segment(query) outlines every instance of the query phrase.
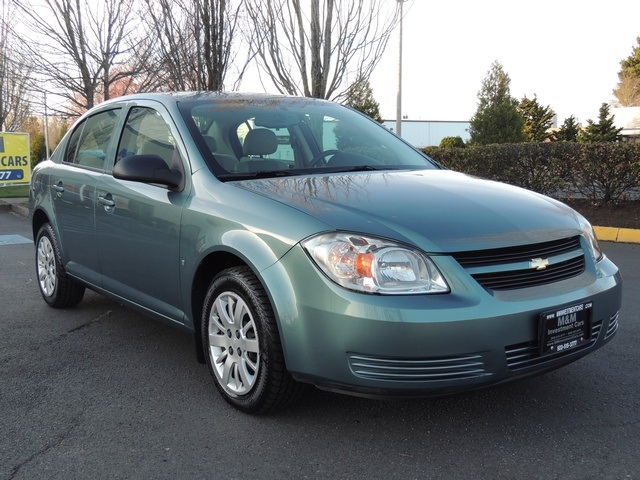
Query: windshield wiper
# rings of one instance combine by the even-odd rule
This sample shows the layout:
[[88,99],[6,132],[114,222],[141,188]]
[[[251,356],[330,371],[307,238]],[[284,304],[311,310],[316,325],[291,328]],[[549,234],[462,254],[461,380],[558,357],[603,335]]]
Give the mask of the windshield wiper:
[[359,165],[361,166],[356,166],[348,168],[346,171],[369,171],[386,170],[390,168],[387,166],[382,166],[383,168],[373,166],[369,165]]
[[349,166],[340,166],[338,165],[334,167],[326,168],[319,169],[321,173],[345,173],[350,172],[371,171],[388,170],[391,168],[385,165],[381,165],[378,167],[366,164],[361,165]]
[[218,179],[225,181],[230,181],[251,179],[266,178],[280,177],[295,176],[301,174],[293,170],[276,170],[274,171],[260,170],[254,172],[238,173],[222,174],[218,175]]
[[254,172],[221,174],[217,177],[223,181],[230,181],[254,179],[282,177],[294,176],[314,174],[343,173],[386,170],[393,169],[388,166],[382,165],[380,167],[364,164],[365,165],[347,166],[341,167],[341,166],[318,168],[309,168],[285,170],[274,170],[276,171],[261,170]]

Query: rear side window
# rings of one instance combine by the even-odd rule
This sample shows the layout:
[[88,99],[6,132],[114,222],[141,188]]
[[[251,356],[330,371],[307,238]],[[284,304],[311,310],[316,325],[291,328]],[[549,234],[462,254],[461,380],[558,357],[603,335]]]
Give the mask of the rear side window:
[[69,141],[64,161],[69,163],[97,169],[104,169],[105,160],[108,146],[119,118],[120,109],[113,109],[96,114],[86,119],[76,127]]

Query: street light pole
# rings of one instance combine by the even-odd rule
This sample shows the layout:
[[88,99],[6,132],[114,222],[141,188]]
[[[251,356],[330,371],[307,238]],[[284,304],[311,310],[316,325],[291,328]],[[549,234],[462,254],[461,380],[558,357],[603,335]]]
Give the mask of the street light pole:
[[396,134],[401,137],[402,129],[402,53],[403,31],[403,3],[408,0],[397,0],[399,8],[399,46],[398,69],[398,81],[397,100],[396,123]]
[[44,113],[45,121],[44,119],[45,135],[45,147],[46,151],[45,155],[45,159],[48,159],[50,156],[49,139],[48,116],[47,105],[46,92],[43,93],[44,97]]

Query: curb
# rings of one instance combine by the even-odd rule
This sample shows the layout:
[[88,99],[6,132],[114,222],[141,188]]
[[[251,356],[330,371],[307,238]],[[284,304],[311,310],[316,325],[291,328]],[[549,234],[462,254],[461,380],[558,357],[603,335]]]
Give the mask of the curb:
[[[622,243],[633,243],[640,244],[640,229],[620,228],[593,226],[597,236],[600,241],[608,241]],[[29,217],[29,208],[21,203],[15,203],[15,200],[19,200],[23,201],[27,199],[12,199],[8,201],[0,198],[0,212],[4,212],[11,211],[17,214],[25,217]]]
[[640,243],[640,230],[636,229],[607,227],[599,227],[597,225],[594,229],[599,240],[602,241],[608,241],[624,243]]
[[[8,212],[10,211],[22,216],[27,217],[29,216],[29,207],[21,204],[28,199],[9,199],[7,200],[3,199],[0,199],[0,212]],[[19,202],[15,201],[19,200]]]

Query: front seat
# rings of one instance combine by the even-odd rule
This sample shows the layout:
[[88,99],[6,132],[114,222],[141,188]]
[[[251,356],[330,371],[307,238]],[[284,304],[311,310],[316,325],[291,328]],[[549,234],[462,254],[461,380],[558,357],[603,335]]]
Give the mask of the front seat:
[[264,170],[278,170],[282,168],[281,163],[275,160],[264,159],[264,155],[271,155],[277,151],[278,143],[276,135],[273,131],[261,128],[257,128],[249,131],[245,137],[243,145],[243,156],[236,166],[236,172],[254,172]]

